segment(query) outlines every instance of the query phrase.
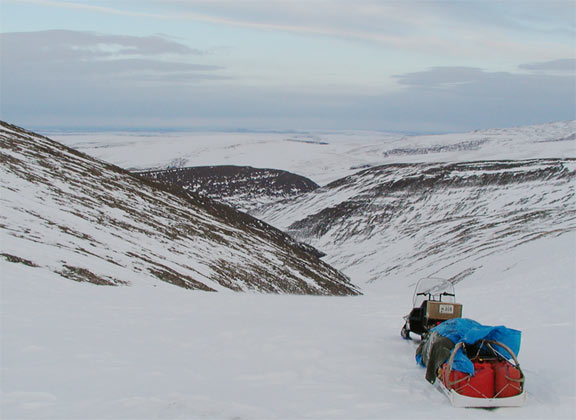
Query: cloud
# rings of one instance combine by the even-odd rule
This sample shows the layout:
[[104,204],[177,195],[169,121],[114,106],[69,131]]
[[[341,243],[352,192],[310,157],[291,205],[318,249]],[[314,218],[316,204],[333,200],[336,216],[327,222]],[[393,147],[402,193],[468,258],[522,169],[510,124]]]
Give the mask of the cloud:
[[[491,72],[471,67],[434,67],[424,71],[408,73],[394,76],[400,85],[404,85],[407,89],[419,89],[423,88],[434,89],[440,88],[454,94],[466,95],[471,94],[495,97],[505,97],[515,90],[527,93],[541,91],[558,92],[565,88],[567,93],[572,93],[576,88],[574,84],[575,79],[574,75],[567,75],[531,74],[504,72]],[[544,63],[543,67],[547,67],[548,63]]]
[[31,92],[11,91],[10,113],[19,117],[12,120],[17,123],[30,116],[34,124],[72,126],[76,124],[113,126],[117,125],[143,127],[153,125],[162,127],[191,125],[201,120],[203,125],[255,128],[281,128],[368,129],[422,131],[456,131],[539,123],[550,121],[574,119],[576,108],[574,101],[575,89],[572,77],[562,76],[486,72],[475,68],[433,68],[427,71],[399,75],[396,79],[405,81],[397,91],[371,96],[364,95],[316,94],[312,92],[282,91],[273,87],[235,86],[213,84],[161,85],[153,82],[145,88],[125,83],[96,86],[74,81],[30,86]]
[[15,121],[32,121],[41,119],[64,125],[72,124],[75,118],[104,122],[117,116],[145,118],[154,115],[182,114],[177,105],[190,103],[187,98],[194,95],[195,90],[189,87],[231,79],[222,73],[223,67],[198,63],[204,53],[188,46],[159,36],[141,37],[55,30],[29,33],[10,33],[0,34],[1,53],[0,66],[0,100],[2,104],[2,118]]
[[[566,1],[494,2],[472,0],[452,2],[432,2],[417,0],[389,1],[361,0],[353,2],[338,0],[275,0],[265,1],[243,0],[150,0],[143,2],[120,0],[113,2],[96,1],[81,2],[45,0],[12,0],[13,2],[30,3],[56,8],[79,9],[88,12],[165,20],[197,22],[263,31],[285,32],[306,36],[328,37],[370,43],[405,51],[436,52],[440,54],[472,58],[480,56],[493,57],[496,52],[505,58],[511,56],[549,58],[554,54],[564,55],[573,50],[574,27],[572,1]],[[539,32],[540,41],[534,42],[534,32]]]
[[436,67],[423,71],[410,73],[391,76],[396,79],[399,84],[411,87],[426,88],[430,89],[441,88],[449,88],[453,86],[466,83],[470,83],[481,78],[486,74],[481,69],[466,67]]
[[275,86],[263,84],[252,78],[230,80],[229,69],[203,63],[205,53],[162,36],[134,37],[70,31],[43,31],[45,32],[0,34],[2,44],[0,66],[2,118],[24,125],[40,125],[69,126],[77,124],[111,126],[122,120],[123,125],[145,126],[153,123],[163,127],[201,119],[242,126],[281,128],[348,128],[449,131],[528,124],[574,118],[576,89],[573,74],[542,70],[565,68],[569,62],[557,60],[523,65],[519,72],[493,72],[477,67],[432,67],[425,70],[394,75],[397,90],[368,95],[338,93],[309,86],[298,89],[282,87],[282,78]]
[[202,55],[203,52],[159,36],[138,37],[134,36],[99,34],[99,33],[64,30],[47,30],[49,31],[6,33],[0,34],[0,38],[4,52],[12,58],[36,57],[40,60],[55,58],[99,58],[123,55],[136,55],[155,56],[169,54],[184,55]]
[[159,36],[140,37],[59,30],[37,32],[0,34],[0,42],[2,46],[2,82],[6,85],[24,86],[39,81],[50,83],[59,80],[80,80],[89,85],[96,80],[125,79],[135,82],[154,79],[160,81],[170,82],[175,74],[179,81],[224,78],[213,73],[223,68],[219,66],[192,63],[190,59],[204,54],[203,52]]
[[518,66],[521,69],[546,72],[548,71],[555,72],[568,72],[572,74],[576,74],[576,58],[564,58],[545,62],[541,62],[522,64]]
[[521,125],[559,120],[572,120],[576,114],[576,85],[574,76],[536,73],[489,72],[478,68],[466,67],[436,67],[423,71],[396,75],[395,78],[402,88],[395,92],[381,95],[359,103],[357,113],[369,120],[379,116],[384,123],[395,124],[409,118],[421,127],[436,127],[439,131],[450,127],[464,129],[487,127],[504,127],[514,125]]

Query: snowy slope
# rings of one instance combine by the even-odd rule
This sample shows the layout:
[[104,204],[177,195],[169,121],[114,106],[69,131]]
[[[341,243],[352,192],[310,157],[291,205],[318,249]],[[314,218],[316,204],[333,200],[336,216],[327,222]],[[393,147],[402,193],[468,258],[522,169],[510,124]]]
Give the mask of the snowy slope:
[[[381,292],[346,298],[236,294],[183,293],[180,289],[161,284],[156,288],[106,288],[66,281],[50,272],[0,260],[3,277],[0,296],[2,311],[1,343],[2,388],[0,414],[3,419],[356,419],[574,419],[575,412],[574,359],[574,260],[576,237],[572,234],[531,242],[503,257],[494,254],[481,278],[477,273],[456,287],[459,300],[464,306],[464,315],[490,325],[504,325],[522,330],[523,340],[519,358],[527,378],[528,401],[525,407],[493,410],[452,408],[443,394],[424,380],[424,369],[416,365],[414,353],[417,342],[400,339],[401,316],[410,309],[413,276],[382,288]],[[518,262],[511,268],[508,258]]]
[[[306,175],[320,183],[332,180],[332,184],[301,197],[257,209],[250,204],[245,207],[253,214],[284,230],[290,226],[290,233],[327,253],[326,261],[343,270],[361,285],[380,279],[388,282],[406,275],[405,270],[452,277],[485,267],[482,258],[491,252],[501,252],[539,234],[558,234],[574,228],[574,166],[569,159],[576,158],[576,120],[533,126],[440,135],[397,137],[375,133],[316,133],[311,142],[291,142],[289,134],[276,133],[212,134],[205,139],[202,133],[173,134],[162,144],[163,137],[131,137],[131,162],[149,162],[162,167],[162,158],[151,153],[164,144],[162,152],[180,164],[235,163],[258,163],[264,167],[275,167]],[[114,160],[127,159],[116,152],[123,150],[122,135],[116,138],[103,134],[96,138],[68,136],[67,140],[83,150]],[[564,174],[558,178],[555,170],[563,167]],[[395,189],[388,194],[385,189],[393,184]],[[516,166],[506,161],[524,161]],[[242,202],[234,203],[242,209]]]
[[209,291],[225,290],[325,294],[353,294],[358,292],[341,273],[319,260],[317,251],[298,243],[270,226],[244,214],[206,199],[167,189],[148,183],[116,167],[93,159],[48,139],[3,123],[0,129],[0,138],[2,169],[0,231],[2,242],[1,254],[4,259],[51,271],[69,279],[107,285],[144,284],[152,286],[162,280],[185,288]]
[[[321,189],[306,200],[291,200],[288,207],[267,208],[266,217],[283,227],[302,221],[295,228],[312,240],[328,246],[328,258],[340,261],[356,282],[365,284],[365,295],[346,298],[219,293],[187,293],[158,281],[155,287],[106,288],[66,280],[48,270],[0,259],[2,320],[0,417],[4,418],[101,419],[435,419],[572,419],[576,417],[575,315],[576,244],[574,186],[574,122],[538,126],[441,136],[419,136],[396,141],[363,135],[336,138],[327,146],[328,134],[309,143],[267,138],[265,133],[236,138],[219,133],[212,149],[197,136],[175,135],[163,144],[161,138],[132,137],[130,146],[113,143],[109,135],[67,137],[67,142],[98,141],[81,149],[133,168],[140,158],[146,167],[161,167],[172,160],[178,166],[227,163],[279,168],[306,175],[322,184],[353,174]],[[491,410],[453,409],[443,394],[424,380],[424,370],[413,361],[417,341],[401,340],[402,316],[409,311],[415,282],[432,271],[459,281],[455,288],[465,316],[489,325],[503,325],[523,331],[519,360],[527,377],[528,402],[523,408]],[[343,215],[314,216],[345,203]],[[358,172],[361,165],[395,164]],[[487,162],[505,159],[525,160],[513,162]],[[490,141],[469,142],[489,136]]]
[[318,188],[317,184],[304,177],[276,169],[266,169],[238,166],[203,166],[188,168],[177,168],[161,170],[138,172],[138,175],[156,181],[176,186],[242,210],[248,212],[252,209],[284,199],[295,197]]
[[281,133],[194,132],[168,133],[53,133],[52,137],[74,148],[127,169],[162,169],[172,167],[181,167],[215,165],[235,165],[286,170],[309,178],[318,184],[323,185],[356,172],[364,167],[403,162],[456,162],[476,160],[523,159],[543,158],[576,157],[576,121],[565,121],[541,125],[440,135],[408,136],[374,132],[314,132],[307,134]]
[[326,260],[352,277],[357,284],[400,281],[410,275],[437,276],[459,280],[478,270],[486,270],[491,255],[507,253],[520,245],[549,236],[558,236],[576,231],[576,159],[537,159],[536,160],[471,162],[455,164],[392,164],[367,169],[292,200],[271,205],[254,213],[260,218],[286,231],[296,238],[321,249],[327,254]]

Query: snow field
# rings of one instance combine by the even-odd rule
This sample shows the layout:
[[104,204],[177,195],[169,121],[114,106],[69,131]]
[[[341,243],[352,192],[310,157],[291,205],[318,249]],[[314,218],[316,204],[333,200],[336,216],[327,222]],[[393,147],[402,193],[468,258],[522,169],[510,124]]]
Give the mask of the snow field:
[[576,121],[562,121],[540,125],[449,134],[410,136],[380,132],[360,131],[316,131],[308,133],[258,132],[247,133],[231,132],[204,132],[134,133],[129,132],[107,133],[50,133],[49,137],[88,154],[127,169],[143,169],[176,167],[221,165],[235,165],[286,170],[309,178],[321,186],[356,172],[362,167],[394,163],[445,162],[458,162],[483,160],[576,157]]
[[[476,270],[456,286],[458,301],[464,305],[464,316],[489,325],[503,325],[523,331],[523,340],[519,359],[527,378],[528,401],[525,407],[493,410],[451,408],[444,394],[424,380],[424,370],[415,364],[414,354],[418,339],[404,342],[399,335],[403,317],[410,309],[414,283],[438,265],[448,263],[441,256],[431,257],[422,266],[414,263],[386,278],[379,277],[380,267],[365,262],[382,252],[382,267],[397,259],[369,240],[355,242],[352,250],[322,249],[331,253],[324,259],[349,274],[355,284],[364,285],[364,296],[344,298],[188,291],[153,279],[120,278],[132,282],[131,287],[106,287],[69,281],[43,268],[33,268],[0,259],[0,418],[5,419],[377,419],[571,419],[576,418],[575,314],[576,234],[569,223],[558,223],[557,232],[518,246],[511,244],[500,252],[454,262],[449,271],[460,274],[473,265]],[[369,164],[574,156],[574,121],[540,126],[438,136],[420,136],[402,139],[378,134],[324,134],[312,140],[330,141],[330,145],[286,141],[290,134],[182,133],[144,137],[140,134],[53,136],[90,154],[127,168],[227,164],[284,169],[307,176],[322,184],[357,171],[353,167]],[[69,249],[55,249],[1,236],[2,248],[43,264],[55,261]],[[401,251],[412,243],[398,234],[393,244]],[[150,245],[150,249],[168,257],[169,250]],[[104,264],[85,255],[86,266]],[[42,210],[52,217],[52,204]],[[419,153],[402,154],[403,147]],[[25,219],[7,221],[26,225]],[[29,197],[21,200],[32,209]],[[54,230],[54,243],[62,242]],[[126,243],[110,242],[123,249]]]
[[[2,419],[276,419],[491,418],[538,419],[573,418],[575,413],[574,360],[574,293],[576,238],[572,233],[523,245],[504,256],[494,256],[480,278],[469,278],[456,286],[458,301],[464,305],[464,315],[486,324],[503,325],[523,330],[523,341],[519,359],[527,377],[528,401],[526,407],[492,410],[452,408],[443,394],[424,380],[424,370],[413,361],[418,339],[403,341],[399,335],[403,315],[410,310],[413,278],[387,283],[375,283],[364,296],[347,298],[252,294],[191,292],[163,283],[143,283],[129,287],[107,287],[71,282],[41,269],[1,261],[2,347]],[[547,265],[540,264],[545,254]]]

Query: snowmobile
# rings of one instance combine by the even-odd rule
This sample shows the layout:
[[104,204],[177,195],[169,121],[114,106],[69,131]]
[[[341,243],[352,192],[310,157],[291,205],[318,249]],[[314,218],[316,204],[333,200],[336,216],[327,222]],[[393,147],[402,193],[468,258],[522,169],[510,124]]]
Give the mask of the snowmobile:
[[449,319],[458,318],[462,317],[462,305],[455,302],[454,286],[449,280],[428,277],[420,280],[416,286],[413,299],[413,308],[409,314],[404,317],[405,323],[401,331],[401,336],[405,339],[410,339],[410,332],[414,333],[424,338],[431,328]]

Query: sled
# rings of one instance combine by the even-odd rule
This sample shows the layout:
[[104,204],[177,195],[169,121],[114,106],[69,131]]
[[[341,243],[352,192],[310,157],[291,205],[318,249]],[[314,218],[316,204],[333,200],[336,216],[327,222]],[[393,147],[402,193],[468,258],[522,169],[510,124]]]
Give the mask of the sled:
[[413,308],[409,314],[404,317],[405,322],[401,332],[401,336],[406,339],[410,339],[410,333],[414,333],[424,338],[431,328],[449,319],[458,318],[462,317],[462,305],[455,302],[454,286],[449,280],[428,277],[420,280],[416,286],[413,299]]
[[[525,378],[514,352],[507,346],[500,342],[492,340],[483,340],[473,345],[478,349],[475,355],[469,359],[474,363],[475,375],[469,375],[459,371],[453,370],[454,357],[459,350],[466,346],[464,342],[460,342],[453,348],[449,358],[438,371],[438,376],[436,382],[440,388],[446,395],[454,407],[485,408],[510,407],[518,407],[524,405],[526,398],[524,386]],[[497,349],[501,348],[510,355],[511,361]]]

